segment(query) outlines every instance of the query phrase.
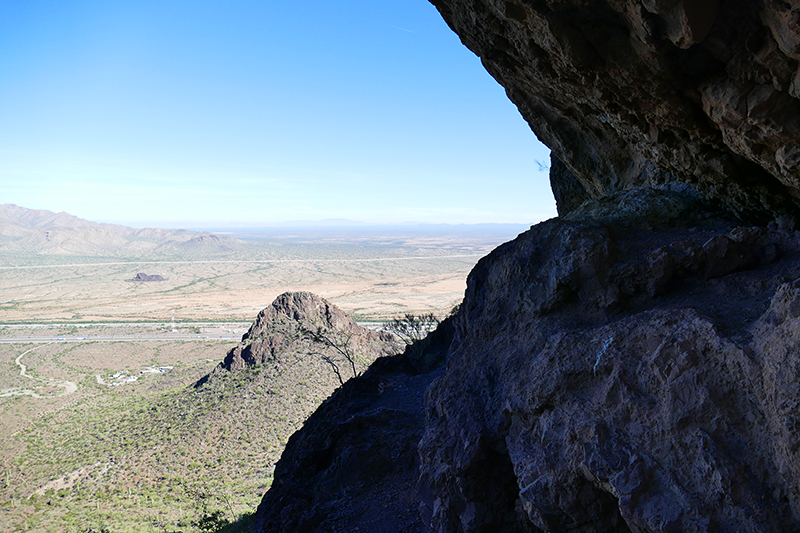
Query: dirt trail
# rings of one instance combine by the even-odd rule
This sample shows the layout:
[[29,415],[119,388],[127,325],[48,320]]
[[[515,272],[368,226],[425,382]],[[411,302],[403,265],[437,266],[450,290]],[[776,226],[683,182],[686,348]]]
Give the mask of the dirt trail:
[[50,343],[46,343],[30,349],[20,354],[15,360],[15,364],[20,367],[20,375],[24,377],[35,381],[42,382],[48,385],[62,387],[66,390],[56,395],[41,395],[31,389],[24,389],[16,388],[0,390],[0,398],[5,397],[21,395],[28,395],[37,398],[48,398],[52,397],[65,396],[76,392],[78,388],[76,383],[69,381],[63,381],[40,378],[31,375],[27,373],[27,366],[22,363],[23,356]]

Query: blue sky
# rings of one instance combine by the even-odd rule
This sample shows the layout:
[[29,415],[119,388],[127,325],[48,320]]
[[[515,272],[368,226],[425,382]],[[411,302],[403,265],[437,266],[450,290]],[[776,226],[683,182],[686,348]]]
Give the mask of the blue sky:
[[504,93],[426,0],[325,2],[300,0],[238,1],[46,2],[0,2],[0,202],[70,213],[87,219],[139,225],[183,226],[240,224],[259,225],[283,221],[340,218],[383,224],[411,221],[439,223],[537,222],[556,214],[547,176],[535,161],[549,162],[549,150],[540,144]]

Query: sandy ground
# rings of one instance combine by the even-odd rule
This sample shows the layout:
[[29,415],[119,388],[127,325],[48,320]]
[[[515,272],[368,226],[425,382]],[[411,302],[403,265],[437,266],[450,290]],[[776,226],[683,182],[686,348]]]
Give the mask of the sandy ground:
[[[309,291],[321,295],[361,320],[381,320],[407,312],[433,312],[443,316],[462,299],[467,274],[483,253],[439,254],[435,251],[403,257],[392,257],[380,251],[357,249],[340,258],[260,261],[219,261],[127,262],[24,266],[0,265],[0,323],[55,321],[91,322],[103,321],[169,320],[174,316],[176,320],[250,320],[279,294],[288,291]],[[129,281],[139,272],[161,275],[165,281],[151,282]]]

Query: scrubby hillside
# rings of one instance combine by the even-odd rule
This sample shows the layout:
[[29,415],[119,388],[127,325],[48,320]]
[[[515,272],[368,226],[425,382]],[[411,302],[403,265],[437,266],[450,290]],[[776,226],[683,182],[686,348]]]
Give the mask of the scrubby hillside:
[[[26,531],[82,531],[89,526],[119,532],[194,530],[192,523],[217,511],[219,520],[234,520],[252,511],[261,495],[270,486],[273,468],[289,436],[298,429],[312,411],[341,384],[323,355],[329,355],[335,362],[338,355],[299,334],[303,326],[324,325],[331,334],[345,334],[356,357],[358,373],[377,357],[399,350],[390,337],[359,328],[347,315],[324,300],[309,293],[285,293],[259,315],[242,341],[211,374],[187,383],[190,373],[179,383],[140,394],[96,396],[45,417],[23,435],[28,446],[15,461],[12,492],[8,501],[24,501],[19,509],[6,509],[0,516],[12,518],[4,525]],[[343,378],[350,377],[342,366]]]

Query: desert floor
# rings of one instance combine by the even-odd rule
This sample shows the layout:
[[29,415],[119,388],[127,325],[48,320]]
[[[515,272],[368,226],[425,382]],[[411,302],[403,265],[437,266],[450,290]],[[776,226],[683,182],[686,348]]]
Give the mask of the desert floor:
[[[462,298],[468,273],[478,260],[502,240],[496,236],[423,236],[388,239],[373,236],[350,242],[328,240],[310,241],[253,242],[231,254],[204,258],[109,258],[62,256],[0,256],[0,324],[168,321],[174,317],[177,322],[208,321],[250,321],[278,295],[286,291],[309,291],[324,297],[361,321],[381,321],[407,312],[446,315]],[[130,282],[138,272],[162,276],[165,280],[154,282]]]
[[[10,531],[66,531],[108,527],[115,531],[163,531],[202,516],[208,501],[234,518],[250,514],[271,482],[272,468],[285,442],[269,433],[302,422],[282,413],[261,413],[256,408],[266,404],[267,387],[251,387],[231,376],[225,389],[194,398],[192,385],[216,366],[239,340],[259,311],[282,292],[304,290],[319,294],[371,327],[405,313],[447,315],[462,298],[468,273],[479,259],[512,235],[388,236],[370,234],[354,240],[351,235],[317,238],[306,235],[248,241],[232,252],[208,257],[155,257],[133,258],[0,253],[0,428],[0,529]],[[164,277],[162,282],[132,282],[139,272]],[[229,419],[249,413],[253,420],[242,426]]]

